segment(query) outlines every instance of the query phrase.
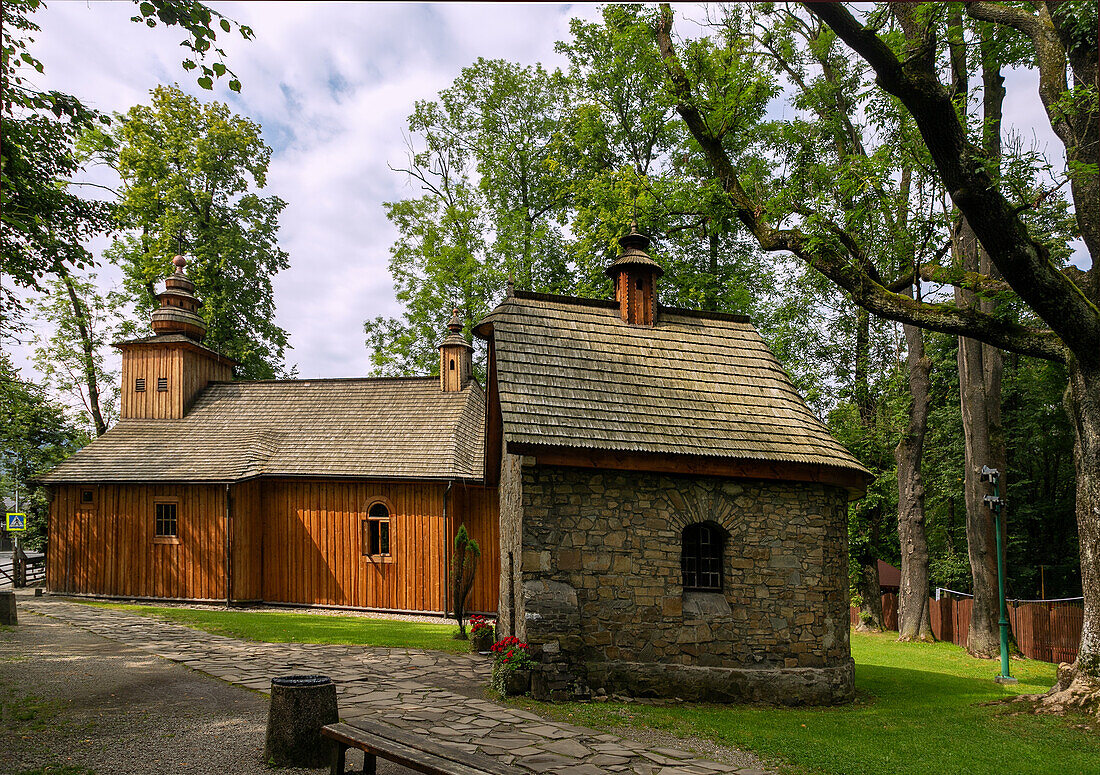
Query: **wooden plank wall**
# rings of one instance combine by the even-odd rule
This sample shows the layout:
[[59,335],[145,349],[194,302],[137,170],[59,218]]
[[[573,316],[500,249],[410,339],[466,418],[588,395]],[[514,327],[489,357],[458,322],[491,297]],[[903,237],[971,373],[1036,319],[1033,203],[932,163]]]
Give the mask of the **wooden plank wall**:
[[[125,419],[132,418],[157,419],[178,419],[183,416],[183,403],[181,399],[182,379],[182,353],[181,349],[156,347],[151,348],[131,347],[124,350],[121,383],[121,417]],[[157,392],[157,381],[159,377],[168,377],[168,392]],[[136,378],[146,378],[145,392],[135,392],[135,382]]]
[[228,381],[232,379],[232,367],[227,364],[219,362],[200,352],[185,349],[181,351],[183,366],[182,392],[181,399],[182,413],[186,413],[193,403],[198,394],[212,381]]
[[263,509],[262,484],[258,479],[231,486],[230,495],[230,508],[233,537],[231,544],[232,560],[232,585],[234,601],[258,601],[262,599],[263,591],[262,577],[263,569]]
[[[225,491],[222,485],[96,485],[94,505],[84,506],[80,501],[81,486],[59,486],[51,503],[47,573],[47,586],[51,591],[118,596],[207,599],[225,599],[224,567],[225,555]],[[178,498],[178,543],[154,543],[155,498]]]
[[[307,603],[439,612],[444,611],[446,579],[445,571],[447,531],[443,519],[444,484],[266,480],[263,489],[263,598],[269,602]],[[389,502],[392,561],[381,562],[362,555],[361,524],[371,504],[380,497]]]
[[[131,346],[124,351],[122,374],[122,418],[177,419],[182,418],[200,392],[212,381],[226,381],[232,379],[232,367],[188,347],[156,346]],[[158,377],[168,377],[168,391],[157,392]],[[135,380],[142,377],[146,379],[146,391],[135,392]]]
[[448,533],[448,548],[453,551],[453,539],[459,525],[465,524],[468,532],[478,543],[482,552],[468,604],[469,610],[476,612],[493,613],[497,611],[499,599],[500,569],[499,501],[497,488],[472,487],[456,484],[452,489],[452,504],[449,512],[451,524]]

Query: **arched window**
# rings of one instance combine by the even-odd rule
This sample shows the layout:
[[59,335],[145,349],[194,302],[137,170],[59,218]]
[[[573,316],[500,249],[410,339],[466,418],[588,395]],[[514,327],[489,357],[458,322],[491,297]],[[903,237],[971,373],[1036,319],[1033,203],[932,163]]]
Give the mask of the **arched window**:
[[722,559],[725,534],[721,527],[713,523],[695,523],[684,528],[682,536],[682,563],[683,587],[687,590],[722,590]]
[[363,521],[363,555],[386,557],[390,555],[390,526],[389,511],[384,503],[376,502],[370,506],[367,519]]

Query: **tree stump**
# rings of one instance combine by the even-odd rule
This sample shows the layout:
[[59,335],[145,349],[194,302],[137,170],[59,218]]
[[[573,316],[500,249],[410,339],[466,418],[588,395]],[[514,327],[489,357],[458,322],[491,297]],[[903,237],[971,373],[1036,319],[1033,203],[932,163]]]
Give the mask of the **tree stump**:
[[0,625],[6,625],[13,626],[18,624],[17,619],[17,611],[15,595],[13,591],[2,591],[0,594]]
[[316,675],[294,675],[272,678],[271,697],[264,755],[265,761],[280,767],[319,768],[329,764],[330,744],[321,734],[322,727],[339,721],[335,685],[329,677]]

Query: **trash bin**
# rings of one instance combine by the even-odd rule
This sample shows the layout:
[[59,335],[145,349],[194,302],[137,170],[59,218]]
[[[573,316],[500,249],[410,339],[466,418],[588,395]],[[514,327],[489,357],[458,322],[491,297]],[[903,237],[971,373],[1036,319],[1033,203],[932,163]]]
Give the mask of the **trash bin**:
[[293,675],[272,678],[270,704],[264,755],[266,762],[281,767],[319,768],[329,765],[329,744],[320,731],[323,726],[338,722],[336,687],[330,677],[318,675]]

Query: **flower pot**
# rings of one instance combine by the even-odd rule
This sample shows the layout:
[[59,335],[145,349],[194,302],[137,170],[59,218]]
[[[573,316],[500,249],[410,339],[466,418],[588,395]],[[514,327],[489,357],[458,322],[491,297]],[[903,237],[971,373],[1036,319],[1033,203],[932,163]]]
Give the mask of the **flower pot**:
[[510,669],[498,663],[493,666],[492,686],[504,696],[518,696],[530,692],[531,674],[530,669]]
[[520,670],[511,670],[506,672],[504,683],[506,696],[519,696],[528,693],[530,689],[531,679],[531,671],[526,669]]
[[494,642],[494,630],[490,627],[486,627],[472,633],[470,641],[470,651],[474,653],[487,652],[491,649]]

